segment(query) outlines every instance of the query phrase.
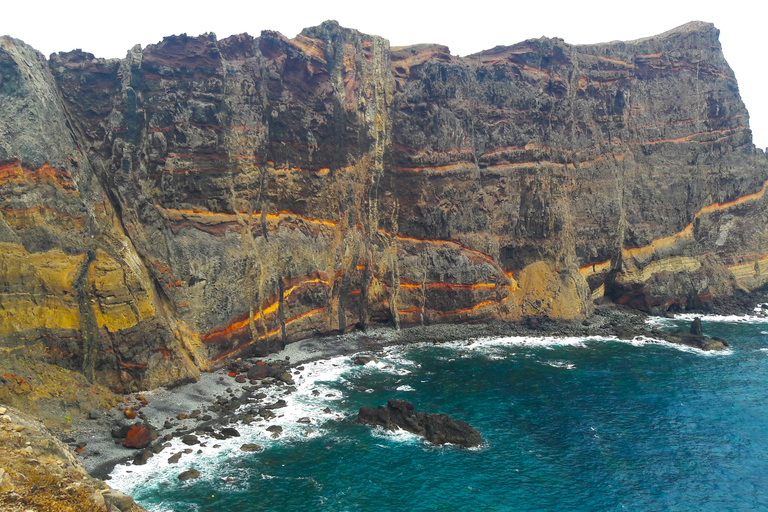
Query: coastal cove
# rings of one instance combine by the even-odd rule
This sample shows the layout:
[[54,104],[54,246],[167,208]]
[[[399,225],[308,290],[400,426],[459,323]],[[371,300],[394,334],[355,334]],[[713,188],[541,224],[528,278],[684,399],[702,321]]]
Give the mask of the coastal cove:
[[[487,510],[638,510],[679,509],[717,510],[765,506],[768,502],[764,489],[768,446],[759,433],[768,416],[761,385],[768,370],[768,323],[760,317],[704,317],[705,332],[733,341],[731,350],[713,353],[649,340],[621,341],[604,337],[506,337],[382,347],[375,362],[359,366],[347,355],[299,364],[295,392],[285,395],[286,404],[268,424],[282,426],[282,433],[274,440],[263,424],[234,425],[242,436],[224,441],[206,438],[177,464],[167,464],[168,457],[186,447],[174,438],[171,446],[141,466],[117,465],[108,484],[132,495],[150,511],[239,509],[244,510],[395,510],[445,510],[472,507]],[[445,413],[474,425],[483,434],[483,446],[472,450],[432,446],[415,436],[402,432],[392,433],[352,423],[360,406],[384,404],[389,397],[414,401],[418,409]],[[175,477],[190,467],[201,471],[200,479],[181,482]],[[691,318],[653,320],[665,327],[687,324]],[[257,443],[264,448],[255,454],[238,450],[245,443]],[[147,392],[150,404],[160,399]],[[309,426],[296,420],[311,417]]]

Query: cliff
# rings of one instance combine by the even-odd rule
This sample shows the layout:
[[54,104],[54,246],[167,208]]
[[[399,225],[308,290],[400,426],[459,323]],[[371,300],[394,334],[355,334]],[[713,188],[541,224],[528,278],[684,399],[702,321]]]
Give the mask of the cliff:
[[765,191],[768,161],[752,144],[746,110],[712,24],[694,22],[649,39],[581,46],[546,37],[459,58],[438,44],[391,48],[386,40],[326,22],[291,39],[267,30],[258,37],[173,36],[147,48],[133,47],[123,60],[104,60],[79,50],[45,57],[18,40],[2,37],[0,48],[0,343],[6,351],[42,350],[47,359],[121,391],[194,380],[200,370],[249,354],[265,354],[298,339],[386,322],[396,326],[530,317],[577,318],[590,314],[593,300],[608,300],[646,310],[665,310],[764,286],[768,278],[760,269],[768,256]]

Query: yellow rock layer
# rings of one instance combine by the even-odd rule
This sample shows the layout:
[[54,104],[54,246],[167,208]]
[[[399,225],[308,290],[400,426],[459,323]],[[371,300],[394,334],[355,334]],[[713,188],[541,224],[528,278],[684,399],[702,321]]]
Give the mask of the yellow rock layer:
[[80,317],[72,285],[75,274],[85,255],[70,256],[57,249],[42,253],[29,253],[21,244],[7,243],[0,243],[0,336],[39,328],[56,329],[80,329]]
[[43,205],[24,209],[2,209],[3,218],[15,231],[19,231],[32,228],[42,228],[54,226],[58,229],[77,231],[81,231],[84,224],[83,218],[79,216],[72,216],[65,212],[60,212],[52,208],[48,208]]
[[98,327],[105,326],[109,331],[113,332],[131,327],[143,320],[155,315],[155,308],[152,298],[133,273],[126,273],[122,265],[104,252],[99,250],[95,261],[90,266],[88,279],[97,300],[92,306],[97,322]]
[[762,286],[768,281],[768,255],[763,255],[744,263],[728,266],[735,279],[739,285],[748,290],[753,290]]
[[641,283],[646,281],[653,275],[657,273],[666,271],[673,272],[693,271],[697,270],[702,266],[697,258],[678,256],[655,261],[652,262],[641,269],[628,270],[617,275],[616,281],[621,284]]
[[[561,273],[543,261],[537,261],[525,267],[519,274],[515,288],[510,288],[512,293],[506,301],[508,305],[510,319],[516,320],[526,316],[536,316],[545,315],[552,318],[565,319],[571,319],[585,316],[585,299],[580,292],[580,288],[588,291],[586,283],[578,273]],[[581,284],[576,280],[581,279]]]

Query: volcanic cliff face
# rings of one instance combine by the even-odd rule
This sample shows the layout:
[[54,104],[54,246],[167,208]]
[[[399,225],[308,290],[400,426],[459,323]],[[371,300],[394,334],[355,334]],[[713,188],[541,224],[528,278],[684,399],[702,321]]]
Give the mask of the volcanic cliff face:
[[391,49],[387,41],[327,22],[289,39],[274,31],[226,38],[174,36],[146,48],[134,47],[123,60],[103,60],[79,51],[44,56],[7,36],[0,41],[0,304],[0,339],[5,347],[43,343],[53,359],[115,385],[151,386],[195,377],[198,369],[249,353],[266,353],[299,338],[386,322],[396,325],[523,318],[534,314],[573,319],[590,313],[592,301],[603,296],[642,309],[666,308],[763,286],[768,279],[759,266],[768,258],[765,193],[768,161],[752,144],[747,112],[712,25],[696,22],[649,39],[572,47],[558,39],[533,40],[460,58],[433,44]]

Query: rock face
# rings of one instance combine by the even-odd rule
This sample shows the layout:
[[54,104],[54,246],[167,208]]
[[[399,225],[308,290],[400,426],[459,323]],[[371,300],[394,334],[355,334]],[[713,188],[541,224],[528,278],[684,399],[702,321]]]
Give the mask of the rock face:
[[381,426],[389,430],[401,429],[425,437],[429,442],[439,445],[449,443],[468,448],[480,445],[482,441],[481,436],[473,427],[464,422],[455,420],[443,414],[432,414],[419,411],[415,411],[413,403],[403,400],[389,399],[386,407],[380,406],[376,408],[364,407],[360,409],[357,421],[364,424]]
[[542,38],[459,58],[437,44],[390,49],[388,41],[326,22],[291,39],[267,30],[258,37],[173,36],[147,48],[133,47],[123,60],[103,60],[78,50],[46,58],[20,41],[3,37],[0,59],[0,347],[44,346],[48,359],[118,389],[147,388],[196,378],[199,371],[250,354],[266,354],[300,338],[387,322],[394,326],[544,316],[570,319],[590,314],[592,301],[602,297],[643,310],[679,308],[740,289],[753,290],[767,283],[768,233],[765,191],[768,161],[752,144],[747,112],[713,26],[698,21],[648,39],[583,46]]
[[101,481],[89,476],[73,451],[66,445],[56,438],[35,418],[17,409],[0,407],[3,413],[0,417],[0,510],[11,512],[31,510],[81,510],[111,512],[116,508],[122,512],[145,512],[144,508],[134,502],[133,498],[108,487]]

